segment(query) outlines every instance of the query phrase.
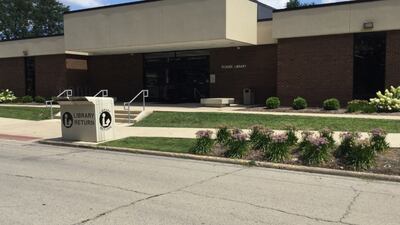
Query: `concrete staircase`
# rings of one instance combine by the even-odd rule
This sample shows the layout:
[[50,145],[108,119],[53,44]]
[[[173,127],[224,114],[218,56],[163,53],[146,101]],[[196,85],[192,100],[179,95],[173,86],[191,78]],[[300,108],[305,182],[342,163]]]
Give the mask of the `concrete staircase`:
[[[122,110],[115,110],[115,122],[118,123],[129,123],[129,118],[128,111]],[[131,111],[131,123],[141,112],[139,111]]]

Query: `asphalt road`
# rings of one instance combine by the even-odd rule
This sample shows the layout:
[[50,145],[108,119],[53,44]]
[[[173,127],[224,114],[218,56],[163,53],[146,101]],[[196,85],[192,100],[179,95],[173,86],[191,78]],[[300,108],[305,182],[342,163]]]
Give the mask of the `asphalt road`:
[[59,225],[85,224],[136,225],[167,224],[173,225],[210,224],[222,225],[269,224],[274,225],[333,224],[400,225],[400,183],[395,183],[363,180],[351,178],[311,174],[269,169],[253,168],[215,163],[140,155],[97,151],[85,149],[67,148],[48,146],[27,142],[0,141],[0,225],[16,224]]

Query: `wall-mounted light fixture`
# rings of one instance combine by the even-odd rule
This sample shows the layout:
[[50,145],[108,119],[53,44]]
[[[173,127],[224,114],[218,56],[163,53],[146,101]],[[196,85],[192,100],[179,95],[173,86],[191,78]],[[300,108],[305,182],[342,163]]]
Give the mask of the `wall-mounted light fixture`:
[[24,56],[28,56],[28,50],[23,50],[23,52],[22,52]]
[[363,28],[366,29],[373,29],[374,27],[374,22],[370,21],[365,22],[363,24]]

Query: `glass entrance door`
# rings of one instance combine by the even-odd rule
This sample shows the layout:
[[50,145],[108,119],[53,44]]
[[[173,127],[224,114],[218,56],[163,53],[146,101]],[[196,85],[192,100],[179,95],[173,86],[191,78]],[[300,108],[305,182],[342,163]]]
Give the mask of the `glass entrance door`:
[[209,59],[208,52],[199,51],[197,52],[181,52],[154,54],[149,54],[145,56],[145,86],[150,92],[150,97],[152,101],[167,102],[175,103],[182,102],[198,102],[202,98],[209,97]]

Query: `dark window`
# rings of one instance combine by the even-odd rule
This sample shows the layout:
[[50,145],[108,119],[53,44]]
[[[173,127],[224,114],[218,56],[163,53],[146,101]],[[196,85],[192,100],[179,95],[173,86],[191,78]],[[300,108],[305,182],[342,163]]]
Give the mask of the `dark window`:
[[354,35],[354,88],[353,99],[368,99],[376,96],[376,92],[384,90],[385,86],[386,48],[386,32],[381,32],[377,33],[362,33]]
[[25,94],[27,95],[34,96],[36,95],[35,90],[35,58],[33,57],[26,57],[25,60]]

